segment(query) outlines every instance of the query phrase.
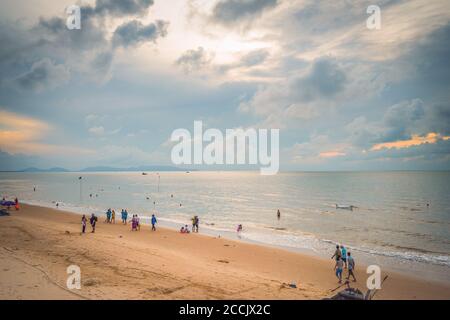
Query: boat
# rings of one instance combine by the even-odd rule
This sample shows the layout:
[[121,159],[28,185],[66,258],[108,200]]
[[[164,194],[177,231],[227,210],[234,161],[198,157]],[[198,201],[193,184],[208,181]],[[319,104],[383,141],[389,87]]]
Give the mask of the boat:
[[[358,289],[356,288],[352,288],[349,282],[348,279],[345,283],[330,291],[333,292],[345,285],[347,286],[347,287],[331,297],[327,298],[322,299],[324,300],[372,300],[378,290],[376,289],[369,289],[365,294]],[[383,282],[388,278],[387,274],[382,281],[381,284],[385,283]]]
[[352,209],[356,207],[352,205],[342,205],[336,204],[336,209],[352,210],[354,210]]

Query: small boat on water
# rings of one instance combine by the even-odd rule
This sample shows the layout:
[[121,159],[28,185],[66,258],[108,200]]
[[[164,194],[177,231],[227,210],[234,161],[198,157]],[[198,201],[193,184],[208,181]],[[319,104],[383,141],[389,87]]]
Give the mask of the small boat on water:
[[351,211],[355,208],[356,208],[355,206],[351,205],[344,205],[336,204],[336,209],[338,209],[351,210]]

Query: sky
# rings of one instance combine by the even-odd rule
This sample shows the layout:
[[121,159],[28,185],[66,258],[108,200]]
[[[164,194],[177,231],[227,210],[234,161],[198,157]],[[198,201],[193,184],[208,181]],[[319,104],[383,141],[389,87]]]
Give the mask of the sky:
[[[205,129],[259,128],[280,129],[280,170],[450,170],[450,2],[446,0],[317,1],[313,0],[42,0],[0,0],[0,170],[18,170],[31,166],[45,168],[57,166],[75,170],[90,166],[127,167],[145,165],[171,165],[171,133],[180,127],[193,131],[194,121],[201,120]],[[66,8],[74,4],[81,7],[81,30],[68,30]],[[369,29],[366,24],[369,5],[379,5],[381,16],[380,29]],[[198,169],[210,169],[205,164]]]

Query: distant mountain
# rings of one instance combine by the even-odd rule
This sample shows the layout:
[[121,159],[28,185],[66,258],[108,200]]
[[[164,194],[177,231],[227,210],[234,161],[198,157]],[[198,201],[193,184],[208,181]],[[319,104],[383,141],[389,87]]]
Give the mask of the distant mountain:
[[44,172],[42,173],[49,172],[132,172],[136,171],[136,172],[159,171],[197,171],[194,169],[185,169],[172,166],[160,165],[153,165],[151,166],[142,166],[123,168],[105,166],[101,166],[89,167],[79,170],[70,170],[63,168],[59,167],[55,167],[47,169],[43,169],[34,167],[30,167],[16,172]]
[[22,172],[68,172],[70,171],[64,168],[56,167],[55,167],[47,169],[42,169],[34,167],[30,167],[19,171]]
[[158,165],[154,165],[152,166],[142,166],[123,168],[111,167],[103,166],[89,167],[81,170],[81,172],[120,172],[137,171],[141,172],[150,171],[186,171],[186,169],[179,168],[171,166]]

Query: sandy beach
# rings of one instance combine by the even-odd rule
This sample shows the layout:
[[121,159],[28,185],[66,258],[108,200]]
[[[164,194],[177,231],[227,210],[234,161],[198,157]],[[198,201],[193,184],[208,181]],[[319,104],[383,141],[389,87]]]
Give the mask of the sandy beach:
[[[338,284],[333,272],[333,261],[279,249],[197,234],[181,234],[173,230],[161,228],[154,232],[145,224],[139,232],[131,232],[129,227],[117,222],[114,226],[103,222],[104,217],[99,217],[97,232],[84,234],[80,234],[80,215],[37,206],[23,205],[20,211],[10,210],[11,215],[0,217],[1,256],[0,263],[0,299],[320,299],[330,296]],[[450,299],[450,287],[445,285],[389,272],[389,277],[374,299]],[[67,275],[66,268],[70,265],[78,265],[81,269],[82,289],[69,291],[66,286]],[[356,270],[358,282],[353,285],[365,292],[366,275],[364,266],[358,266]],[[298,288],[290,288],[285,285],[294,281]]]

